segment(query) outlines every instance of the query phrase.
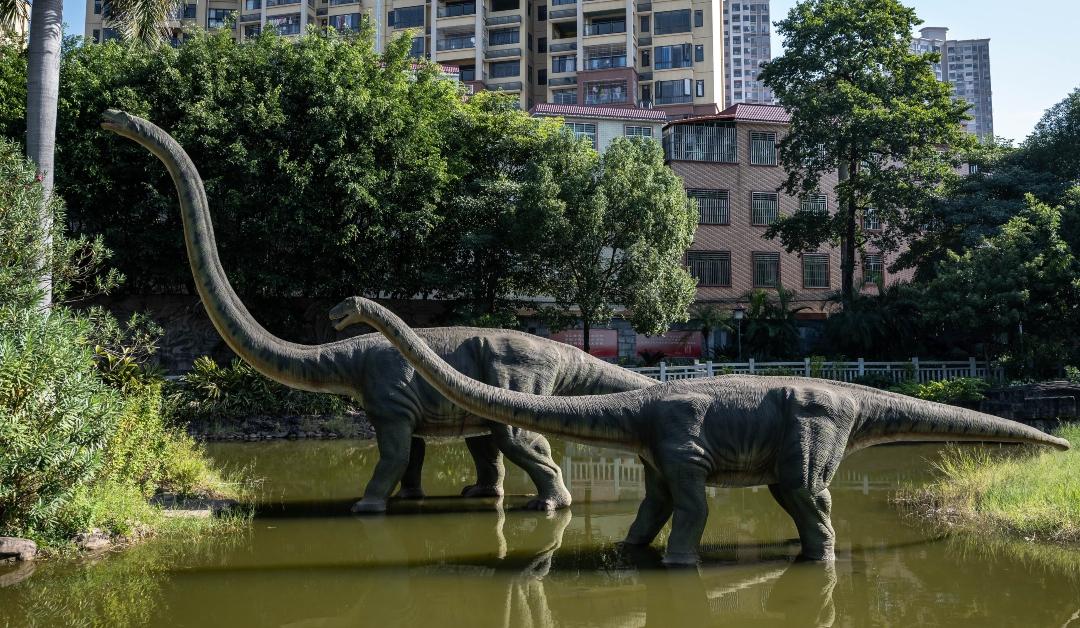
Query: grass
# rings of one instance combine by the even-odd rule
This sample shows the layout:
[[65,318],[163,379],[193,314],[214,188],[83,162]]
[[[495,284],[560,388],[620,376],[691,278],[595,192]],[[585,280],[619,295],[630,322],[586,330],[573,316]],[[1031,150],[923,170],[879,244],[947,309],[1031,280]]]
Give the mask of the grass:
[[1063,544],[1080,544],[1080,424],[1060,429],[1058,435],[1070,441],[1074,448],[1066,452],[1024,449],[999,452],[983,450],[957,449],[950,452],[937,465],[940,477],[927,486],[905,489],[898,497],[897,501],[941,526],[981,533],[987,532],[1020,537],[1027,540]]

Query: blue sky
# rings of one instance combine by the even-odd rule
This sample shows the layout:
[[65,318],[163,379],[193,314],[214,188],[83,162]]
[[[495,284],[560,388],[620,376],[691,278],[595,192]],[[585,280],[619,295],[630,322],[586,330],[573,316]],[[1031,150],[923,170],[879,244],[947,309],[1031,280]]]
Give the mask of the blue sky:
[[[950,28],[950,36],[957,38],[990,38],[995,134],[1019,141],[1028,135],[1045,110],[1062,99],[1080,84],[1080,0],[1047,0],[1020,2],[1013,0],[906,0],[907,5],[914,7],[927,26],[945,26]],[[82,34],[86,5],[85,0],[65,0],[65,19],[70,34]],[[773,21],[785,16],[797,0],[771,0]],[[782,49],[779,37],[774,34],[774,55]]]

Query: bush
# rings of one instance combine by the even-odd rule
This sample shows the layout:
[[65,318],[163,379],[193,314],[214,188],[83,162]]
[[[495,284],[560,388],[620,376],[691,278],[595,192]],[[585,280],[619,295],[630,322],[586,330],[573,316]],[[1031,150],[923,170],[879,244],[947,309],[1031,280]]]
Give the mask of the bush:
[[957,379],[933,381],[923,384],[910,380],[893,387],[890,390],[922,399],[954,405],[967,406],[973,405],[985,398],[985,392],[989,387],[989,383],[979,378],[955,378]]

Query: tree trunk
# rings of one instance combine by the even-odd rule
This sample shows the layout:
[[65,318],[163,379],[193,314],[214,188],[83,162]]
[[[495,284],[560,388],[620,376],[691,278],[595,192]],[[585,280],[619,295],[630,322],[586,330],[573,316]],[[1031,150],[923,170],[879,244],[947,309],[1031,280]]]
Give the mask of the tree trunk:
[[32,6],[28,56],[26,142],[27,156],[35,165],[44,190],[44,201],[39,213],[39,224],[44,236],[43,258],[39,261],[41,272],[39,287],[42,292],[41,306],[46,309],[52,302],[52,281],[48,259],[51,253],[52,216],[47,209],[53,188],[54,170],[55,137],[62,38],[62,0],[35,0]]
[[589,316],[583,313],[582,319],[583,325],[583,349],[587,354],[590,350],[590,339],[591,321]]
[[[841,293],[843,305],[847,308],[852,302],[855,294],[854,283],[856,223],[856,204],[854,196],[850,194],[843,206],[845,225],[845,231],[842,240],[841,261],[842,283]],[[851,168],[848,162],[841,160],[838,169],[838,181],[842,184],[850,179]]]

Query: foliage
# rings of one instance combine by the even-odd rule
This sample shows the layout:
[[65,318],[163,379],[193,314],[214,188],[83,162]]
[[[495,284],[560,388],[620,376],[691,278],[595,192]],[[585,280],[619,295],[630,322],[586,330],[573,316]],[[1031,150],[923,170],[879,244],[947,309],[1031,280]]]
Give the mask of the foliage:
[[979,378],[964,377],[945,380],[937,380],[924,383],[920,383],[914,380],[907,380],[898,385],[892,386],[890,390],[929,401],[964,406],[972,406],[985,398],[985,392],[989,387],[989,383]]
[[1047,172],[1074,184],[1080,183],[1080,86],[1071,92],[1067,97],[1046,111],[1032,133],[1023,144],[1023,149],[1033,170]]
[[290,388],[268,379],[240,360],[233,360],[230,365],[222,367],[206,355],[195,360],[192,370],[180,378],[169,395],[170,412],[179,420],[230,420],[262,415],[340,415],[351,407],[343,398],[332,395],[305,392]]
[[693,237],[697,222],[678,177],[664,164],[663,150],[656,141],[639,138],[616,138],[597,162],[591,149],[574,151],[577,163],[561,171],[545,166],[536,169],[533,186],[545,191],[529,196],[547,204],[537,211],[551,219],[542,223],[550,226],[552,235],[544,255],[548,262],[548,291],[562,310],[578,309],[582,320],[587,346],[590,327],[608,321],[614,313],[612,303],[627,307],[627,317],[637,331],[648,334],[665,333],[673,322],[685,321],[695,293],[695,283],[684,267],[683,256]]
[[781,287],[774,292],[763,290],[753,290],[745,296],[748,304],[742,336],[745,349],[753,357],[758,360],[774,360],[787,358],[800,354],[800,338],[795,315],[806,307],[792,307],[794,292]]
[[735,327],[731,311],[712,304],[699,303],[692,306],[689,312],[690,319],[696,322],[702,333],[702,350],[708,350],[712,331],[734,331]]
[[932,518],[974,532],[995,532],[1000,534],[1021,536],[1025,539],[1064,543],[1080,542],[1080,426],[1062,428],[1058,435],[1071,441],[1072,449],[1065,452],[1049,452],[1044,450],[1028,455],[999,456],[983,450],[956,449],[939,463],[940,478],[922,489],[908,490],[901,500],[915,505]]
[[[936,79],[930,63],[940,60],[938,53],[916,54],[910,50],[910,32],[920,22],[913,11],[896,0],[801,0],[777,26],[785,42],[785,54],[765,65],[761,78],[791,114],[790,132],[779,142],[780,160],[788,175],[783,187],[789,194],[800,195],[818,192],[823,176],[838,170],[841,179],[836,189],[838,211],[831,215],[801,211],[771,224],[766,237],[779,237],[789,251],[812,251],[830,243],[842,243],[843,301],[851,301],[855,296],[854,271],[857,250],[868,244],[882,251],[896,250],[906,230],[914,229],[905,212],[926,205],[954,175],[955,161],[950,150],[969,141],[960,129],[967,105],[952,99],[949,85]],[[884,227],[878,234],[862,230],[862,215],[872,207]]]
[[25,47],[17,43],[6,41],[0,36],[0,137],[11,140],[22,139],[25,135],[26,99],[27,53]]
[[[906,359],[920,354],[927,344],[923,334],[920,306],[922,294],[910,285],[897,283],[883,288],[872,294],[863,293],[856,296],[842,310],[831,315],[826,322],[823,341],[828,350],[843,354],[884,359]],[[838,302],[842,297],[838,294],[832,298]]]
[[642,365],[646,367],[651,367],[659,365],[668,356],[662,351],[640,350],[638,354],[642,361]]

